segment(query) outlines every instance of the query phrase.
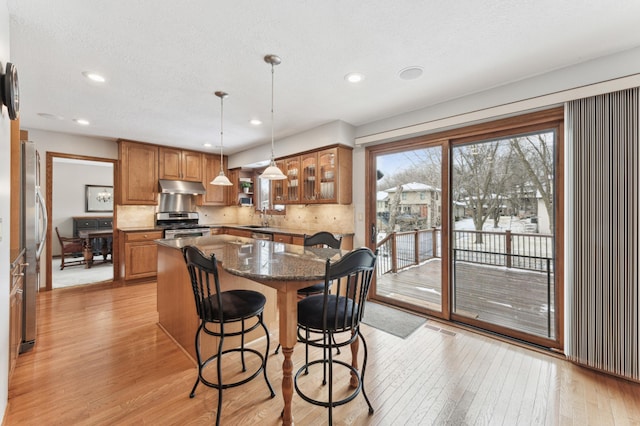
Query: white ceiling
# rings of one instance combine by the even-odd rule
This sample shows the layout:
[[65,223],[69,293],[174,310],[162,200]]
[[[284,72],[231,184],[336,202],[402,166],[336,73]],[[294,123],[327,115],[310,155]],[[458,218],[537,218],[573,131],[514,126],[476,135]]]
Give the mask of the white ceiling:
[[[117,139],[123,138],[202,150],[204,142],[220,145],[220,100],[212,94],[219,89],[231,93],[225,101],[224,139],[226,154],[270,141],[271,67],[263,61],[264,54],[278,54],[283,63],[275,68],[275,140],[339,119],[357,126],[628,49],[640,46],[640,1],[584,0],[462,0],[373,0],[365,1],[330,0],[226,1],[198,0],[183,1],[155,0],[9,0],[11,61],[18,66],[22,127]],[[424,67],[424,74],[416,80],[401,80],[398,71],[411,66]],[[99,72],[108,80],[102,85],[88,82],[82,75],[83,70]],[[357,85],[346,82],[343,76],[353,71],[365,74],[365,80]],[[83,117],[92,123],[85,128],[71,121]],[[260,118],[265,124],[257,128],[248,124],[251,118]],[[64,119],[43,118],[40,113],[53,114]]]

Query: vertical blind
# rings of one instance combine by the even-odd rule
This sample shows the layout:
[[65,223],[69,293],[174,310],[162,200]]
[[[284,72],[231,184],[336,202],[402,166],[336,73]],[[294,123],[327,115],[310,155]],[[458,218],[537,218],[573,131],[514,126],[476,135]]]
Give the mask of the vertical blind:
[[574,257],[568,261],[568,327],[567,356],[575,362],[640,382],[640,352],[639,239],[640,191],[639,122],[640,116],[639,89],[636,88],[568,102],[566,106],[567,141],[570,160],[569,168],[574,174],[569,177],[571,206],[568,210],[569,245]]

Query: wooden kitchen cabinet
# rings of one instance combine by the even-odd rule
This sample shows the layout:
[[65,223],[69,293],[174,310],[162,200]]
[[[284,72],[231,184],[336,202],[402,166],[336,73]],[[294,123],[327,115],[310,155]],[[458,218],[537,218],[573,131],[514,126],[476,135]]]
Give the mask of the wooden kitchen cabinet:
[[278,166],[288,178],[285,180],[276,180],[272,182],[272,190],[274,203],[281,204],[299,204],[301,199],[301,195],[299,175],[300,167],[300,156],[296,155],[276,161],[277,166]]
[[300,168],[297,181],[301,186],[300,198],[302,203],[308,204],[317,203],[329,203],[350,204],[352,200],[352,149],[348,147],[337,146],[307,153],[300,154]]
[[203,154],[199,152],[183,150],[165,147],[159,147],[159,179],[195,181],[200,182],[203,180]]
[[286,234],[273,233],[273,241],[276,242],[289,244],[293,244],[293,239],[292,235]]
[[[234,188],[237,190],[235,183],[232,187],[213,185],[210,182],[219,175],[220,169],[220,156],[212,154],[203,154],[203,177],[202,182],[207,192],[199,197],[198,198],[198,204],[204,206],[221,206],[228,205],[228,200],[230,191],[229,188]],[[232,183],[234,182],[229,176],[228,172],[225,170],[225,173]],[[224,168],[226,169],[226,157],[223,157],[223,161],[225,161]]]
[[241,237],[250,238],[252,237],[253,231],[252,231],[248,229],[241,229],[230,227],[226,228],[224,233],[229,235]]
[[239,186],[240,168],[237,168],[228,170],[227,176],[234,185],[226,187],[227,204],[229,206],[237,206],[239,202],[238,194],[241,190]]
[[157,245],[154,240],[163,238],[163,231],[121,231],[121,239],[123,247],[121,261],[121,276],[123,276],[125,281],[146,278],[152,278],[156,276],[157,272]]
[[129,205],[157,205],[158,183],[158,147],[153,145],[134,142],[123,140],[119,140],[119,157],[120,161],[119,178],[121,190],[118,204]]
[[23,307],[24,275],[25,267],[24,250],[11,264],[11,279],[9,321],[9,381],[16,365],[22,339],[22,333],[23,319],[22,321]]

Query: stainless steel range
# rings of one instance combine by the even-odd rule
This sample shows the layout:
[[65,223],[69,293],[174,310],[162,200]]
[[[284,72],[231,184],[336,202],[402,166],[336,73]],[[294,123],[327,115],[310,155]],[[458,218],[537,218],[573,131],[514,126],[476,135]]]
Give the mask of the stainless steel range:
[[170,239],[188,237],[206,236],[210,235],[210,228],[198,224],[199,220],[199,214],[196,212],[158,212],[156,215],[156,226],[164,229],[164,239]]

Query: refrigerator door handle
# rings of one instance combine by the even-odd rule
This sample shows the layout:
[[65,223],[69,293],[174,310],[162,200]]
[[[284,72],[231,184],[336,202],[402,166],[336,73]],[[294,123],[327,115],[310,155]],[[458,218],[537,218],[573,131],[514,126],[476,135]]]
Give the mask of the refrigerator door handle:
[[39,185],[36,189],[37,203],[40,209],[42,215],[43,223],[43,228],[40,235],[38,236],[39,240],[36,252],[36,259],[39,259],[44,248],[48,226],[48,216],[44,198],[43,197],[40,190]]

